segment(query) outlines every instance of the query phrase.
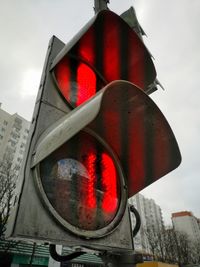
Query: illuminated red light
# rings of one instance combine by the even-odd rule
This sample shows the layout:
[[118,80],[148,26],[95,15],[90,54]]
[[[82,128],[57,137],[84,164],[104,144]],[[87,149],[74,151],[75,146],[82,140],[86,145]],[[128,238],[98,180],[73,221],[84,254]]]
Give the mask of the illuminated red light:
[[88,172],[88,179],[87,188],[85,196],[86,203],[85,203],[87,207],[92,208],[96,208],[96,201],[97,203],[95,191],[96,177],[95,165],[96,159],[96,155],[93,153],[92,153],[88,155],[86,167]]
[[102,156],[102,181],[103,191],[105,192],[104,195],[102,203],[102,207],[105,212],[112,212],[116,210],[118,204],[117,193],[117,181],[116,170],[113,161],[108,155],[108,154],[103,153]]
[[[120,48],[120,44],[118,40],[120,40],[120,35],[119,26],[116,20],[115,23],[115,27],[105,27],[104,30],[104,37],[102,41],[103,43],[103,56],[102,60],[103,66],[103,74],[106,79],[106,80],[111,81],[117,80],[119,79],[121,75]],[[105,25],[109,24],[110,22],[108,17],[106,17],[105,20]],[[116,40],[114,46],[113,44],[113,40]]]
[[89,62],[91,64],[89,65],[95,66],[95,55],[96,57],[95,49],[95,30],[96,29],[92,28],[86,34],[81,37],[83,38],[81,38],[77,49],[78,55],[79,58],[84,59],[85,62]]
[[[82,34],[76,43],[67,49],[67,45],[65,48],[66,52],[63,54],[63,58],[54,66],[55,77],[58,84],[59,89],[71,106],[76,107],[89,99],[105,85],[115,80],[126,80],[131,82],[145,91],[149,91],[149,86],[153,84],[156,78],[156,72],[150,55],[143,42],[133,30],[117,15],[109,11],[104,10],[102,13],[101,11],[92,25]],[[66,77],[63,76],[66,70]]]
[[96,93],[96,76],[93,70],[85,64],[84,63],[80,63],[77,69],[77,97],[76,106],[78,106],[87,100],[91,97]]
[[[72,107],[76,107],[80,105],[86,101],[93,96],[94,96],[97,90],[96,88],[97,82],[97,77],[95,73],[92,68],[90,68],[87,64],[73,60],[75,59],[64,58],[56,67],[54,72],[58,87],[64,97]],[[100,85],[100,89],[103,85],[102,82],[98,83]]]
[[70,93],[71,89],[70,84],[71,74],[69,66],[69,59],[63,59],[58,65],[55,72],[56,79],[58,84],[59,88],[61,88],[62,95],[64,96],[66,100],[70,101]]
[[[128,47],[129,55],[128,54],[129,59],[127,63],[128,65],[128,72],[127,76],[130,81],[135,84],[142,89],[146,88],[148,86],[147,82],[148,72],[147,66],[148,66],[145,61],[147,58],[146,50],[141,46],[140,42],[135,41],[133,37],[130,32],[129,33],[128,37],[129,37]],[[146,70],[145,68],[146,66]]]
[[41,178],[44,190],[52,206],[61,217],[69,223],[81,229],[90,230],[97,230],[102,228],[111,223],[117,214],[121,198],[120,189],[120,178],[114,161],[108,150],[93,136],[85,132],[80,132],[68,142],[63,145],[42,161],[40,166]]

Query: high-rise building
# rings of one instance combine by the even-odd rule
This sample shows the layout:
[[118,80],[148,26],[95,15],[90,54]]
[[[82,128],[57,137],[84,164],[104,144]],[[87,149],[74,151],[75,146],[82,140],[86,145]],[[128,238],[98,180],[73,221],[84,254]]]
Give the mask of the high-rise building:
[[181,212],[172,213],[172,222],[175,230],[182,232],[187,234],[189,238],[193,241],[200,241],[200,234],[199,219],[198,219],[194,216],[192,212],[188,211],[179,211]]
[[0,103],[0,170],[3,175],[3,168],[7,170],[11,168],[17,178],[18,177],[23,158],[29,131],[30,123],[22,117],[16,113],[12,115],[2,109]]
[[[157,205],[153,199],[148,199],[139,193],[129,199],[129,203],[135,206],[139,213],[141,218],[141,225],[140,229],[138,233],[134,239],[134,243],[135,249],[137,252],[144,253],[149,253],[149,247],[148,240],[146,235],[146,231],[148,228],[153,226],[156,229],[161,229],[164,227],[162,213],[161,208]],[[133,226],[134,228],[135,222],[135,218],[133,214],[131,214],[132,227]]]

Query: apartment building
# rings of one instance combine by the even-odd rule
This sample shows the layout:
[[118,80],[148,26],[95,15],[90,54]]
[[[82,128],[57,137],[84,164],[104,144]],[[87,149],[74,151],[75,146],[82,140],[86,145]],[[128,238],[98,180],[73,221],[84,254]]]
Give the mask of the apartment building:
[[200,241],[200,228],[199,219],[198,219],[194,216],[192,212],[188,211],[179,211],[181,212],[172,213],[172,222],[175,230],[182,232],[187,234],[189,238],[193,241]]
[[162,212],[160,206],[156,204],[154,200],[153,199],[149,199],[145,198],[145,208],[144,210],[146,218],[147,225],[154,226],[155,228],[162,229],[164,225],[163,221]]
[[0,163],[1,171],[2,173],[4,167],[4,171],[10,169],[16,174],[14,175],[18,177],[23,158],[29,131],[30,123],[22,117],[17,114],[18,113],[12,114],[10,114],[2,109],[0,103]]
[[[147,237],[145,232],[148,227],[150,226],[150,227],[154,226],[156,228],[162,229],[164,226],[161,208],[157,205],[153,199],[149,199],[144,197],[142,194],[139,193],[129,199],[129,203],[135,206],[139,213],[141,218],[141,225],[140,230],[134,239],[134,242],[135,250],[140,253],[149,253],[149,247]],[[135,218],[133,214],[131,214],[132,227],[133,226],[134,228],[135,222]]]

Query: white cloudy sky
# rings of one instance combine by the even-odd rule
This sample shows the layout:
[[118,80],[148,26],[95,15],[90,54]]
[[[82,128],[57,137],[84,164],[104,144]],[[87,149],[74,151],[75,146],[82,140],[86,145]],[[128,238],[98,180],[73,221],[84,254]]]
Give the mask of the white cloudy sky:
[[[199,74],[200,68],[200,0],[170,0],[166,1],[156,0],[110,0],[109,8],[119,14],[128,9],[131,5],[135,7],[139,21],[148,36],[144,41],[154,57],[159,80],[165,86],[165,91],[160,90],[153,94],[152,97],[164,113],[172,127],[179,143],[183,160],[179,168],[142,192],[145,196],[155,199],[162,209],[165,219],[169,223],[171,212],[183,210],[191,210],[196,216],[200,218],[200,144],[199,140],[200,130],[200,94],[199,90],[200,82]],[[0,17],[0,30],[1,34],[0,53],[0,101],[3,109],[11,113],[17,113],[29,120],[31,119],[48,42],[51,36],[55,35],[64,42],[68,42],[73,36],[94,14],[93,10],[94,0],[61,0],[57,1],[49,0],[1,0]]]

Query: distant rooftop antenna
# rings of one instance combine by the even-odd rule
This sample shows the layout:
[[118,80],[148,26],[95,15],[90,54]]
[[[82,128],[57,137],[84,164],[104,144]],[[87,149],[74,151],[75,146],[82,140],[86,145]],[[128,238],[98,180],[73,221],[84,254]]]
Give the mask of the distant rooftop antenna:
[[94,10],[96,15],[99,11],[103,10],[108,9],[107,4],[111,2],[108,0],[94,0]]

